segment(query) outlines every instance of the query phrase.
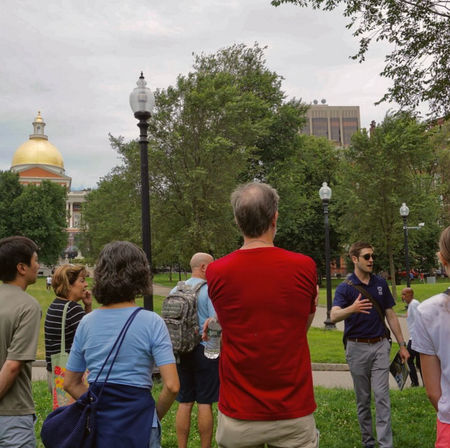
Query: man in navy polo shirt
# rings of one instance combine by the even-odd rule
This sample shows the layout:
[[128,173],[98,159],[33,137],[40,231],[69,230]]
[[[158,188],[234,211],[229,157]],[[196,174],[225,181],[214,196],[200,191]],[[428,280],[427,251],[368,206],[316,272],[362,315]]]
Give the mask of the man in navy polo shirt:
[[378,304],[386,318],[388,324],[400,346],[400,354],[404,363],[409,356],[397,316],[392,309],[395,303],[386,281],[382,278],[372,274],[374,257],[372,245],[364,242],[356,242],[350,247],[349,254],[354,266],[354,273],[349,275],[348,279],[337,287],[331,312],[331,320],[336,323],[345,319],[344,337],[347,341],[346,352],[346,358],[352,375],[356,397],[358,419],[361,431],[363,447],[368,448],[375,448],[375,440],[372,430],[371,401],[371,389],[373,389],[375,401],[377,438],[380,448],[393,448],[393,443],[390,412],[389,384],[390,344],[387,338],[384,322],[370,300],[358,291],[353,285],[358,285],[365,289]]

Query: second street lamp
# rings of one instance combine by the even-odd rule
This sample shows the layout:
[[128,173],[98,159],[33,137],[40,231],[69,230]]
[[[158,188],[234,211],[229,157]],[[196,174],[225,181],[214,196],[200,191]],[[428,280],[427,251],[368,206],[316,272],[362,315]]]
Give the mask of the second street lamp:
[[400,208],[400,215],[401,215],[403,219],[404,241],[405,260],[406,280],[407,287],[410,287],[410,278],[409,265],[408,242],[408,235],[407,218],[409,214],[409,209],[406,204],[407,203],[402,203],[402,205]]
[[332,305],[331,296],[332,293],[331,288],[330,255],[329,223],[328,218],[328,204],[331,198],[332,193],[331,188],[324,181],[323,184],[319,191],[319,196],[322,201],[324,213],[325,235],[325,251],[326,277],[327,299],[327,317],[325,323],[325,328],[330,329],[335,329],[336,325],[330,320],[331,306]]
[[140,158],[141,180],[141,210],[142,232],[142,239],[143,249],[147,257],[149,263],[151,275],[151,290],[150,294],[144,296],[144,309],[153,310],[153,284],[151,242],[150,200],[149,191],[148,154],[148,137],[147,133],[149,125],[148,122],[155,104],[154,96],[150,89],[146,87],[146,82],[142,72],[137,82],[137,86],[130,95],[130,105],[134,114],[135,118],[139,120],[138,126],[140,130]]

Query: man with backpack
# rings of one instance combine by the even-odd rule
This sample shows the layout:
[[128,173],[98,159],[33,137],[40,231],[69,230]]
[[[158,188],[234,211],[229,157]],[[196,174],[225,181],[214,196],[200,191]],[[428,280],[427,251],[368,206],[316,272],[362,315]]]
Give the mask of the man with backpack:
[[386,319],[400,346],[400,356],[405,363],[409,356],[398,319],[393,309],[395,303],[386,281],[381,277],[372,274],[375,256],[371,245],[364,242],[356,242],[349,248],[349,255],[354,265],[354,273],[350,274],[347,279],[337,287],[331,312],[331,320],[336,323],[345,319],[344,339],[346,343],[346,357],[353,380],[357,406],[358,419],[362,437],[362,443],[365,448],[374,448],[376,444],[372,429],[371,402],[371,388],[374,394],[376,415],[376,430],[379,448],[393,448],[393,442],[391,424],[389,387],[390,345],[390,332],[385,323]]
[[[179,405],[176,416],[176,431],[179,448],[187,448],[189,435],[192,409],[195,401],[198,406],[198,428],[200,436],[201,448],[211,448],[213,425],[212,403],[217,402],[219,386],[218,359],[207,359],[204,354],[204,342],[199,342],[191,352],[179,354],[179,362],[177,368],[180,381],[180,389],[177,399]],[[206,268],[213,261],[213,257],[206,253],[197,253],[192,256],[190,263],[192,275],[185,283],[196,291],[198,325],[200,330],[208,318],[215,316],[215,311],[208,294],[208,287],[206,283]],[[176,294],[180,285],[173,289],[169,295]]]

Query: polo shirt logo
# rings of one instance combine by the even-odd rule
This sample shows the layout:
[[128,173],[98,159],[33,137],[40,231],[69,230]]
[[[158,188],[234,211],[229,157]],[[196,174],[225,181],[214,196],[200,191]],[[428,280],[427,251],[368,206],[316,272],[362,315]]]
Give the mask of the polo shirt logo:
[[378,293],[378,295],[381,295],[379,296],[383,295],[382,288],[383,287],[379,286],[377,287]]

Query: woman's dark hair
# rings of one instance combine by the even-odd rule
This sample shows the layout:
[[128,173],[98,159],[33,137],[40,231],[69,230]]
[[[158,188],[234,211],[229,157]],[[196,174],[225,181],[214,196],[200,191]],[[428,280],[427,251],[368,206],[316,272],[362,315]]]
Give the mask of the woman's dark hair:
[[78,278],[81,275],[85,277],[87,273],[84,266],[80,265],[64,264],[66,265],[59,266],[55,271],[52,278],[52,287],[56,295],[60,297],[68,299],[70,288],[75,282]]
[[104,246],[98,258],[94,273],[94,279],[93,294],[98,302],[104,305],[132,301],[137,295],[149,293],[150,287],[150,269],[144,251],[132,243],[124,241],[115,241]]

